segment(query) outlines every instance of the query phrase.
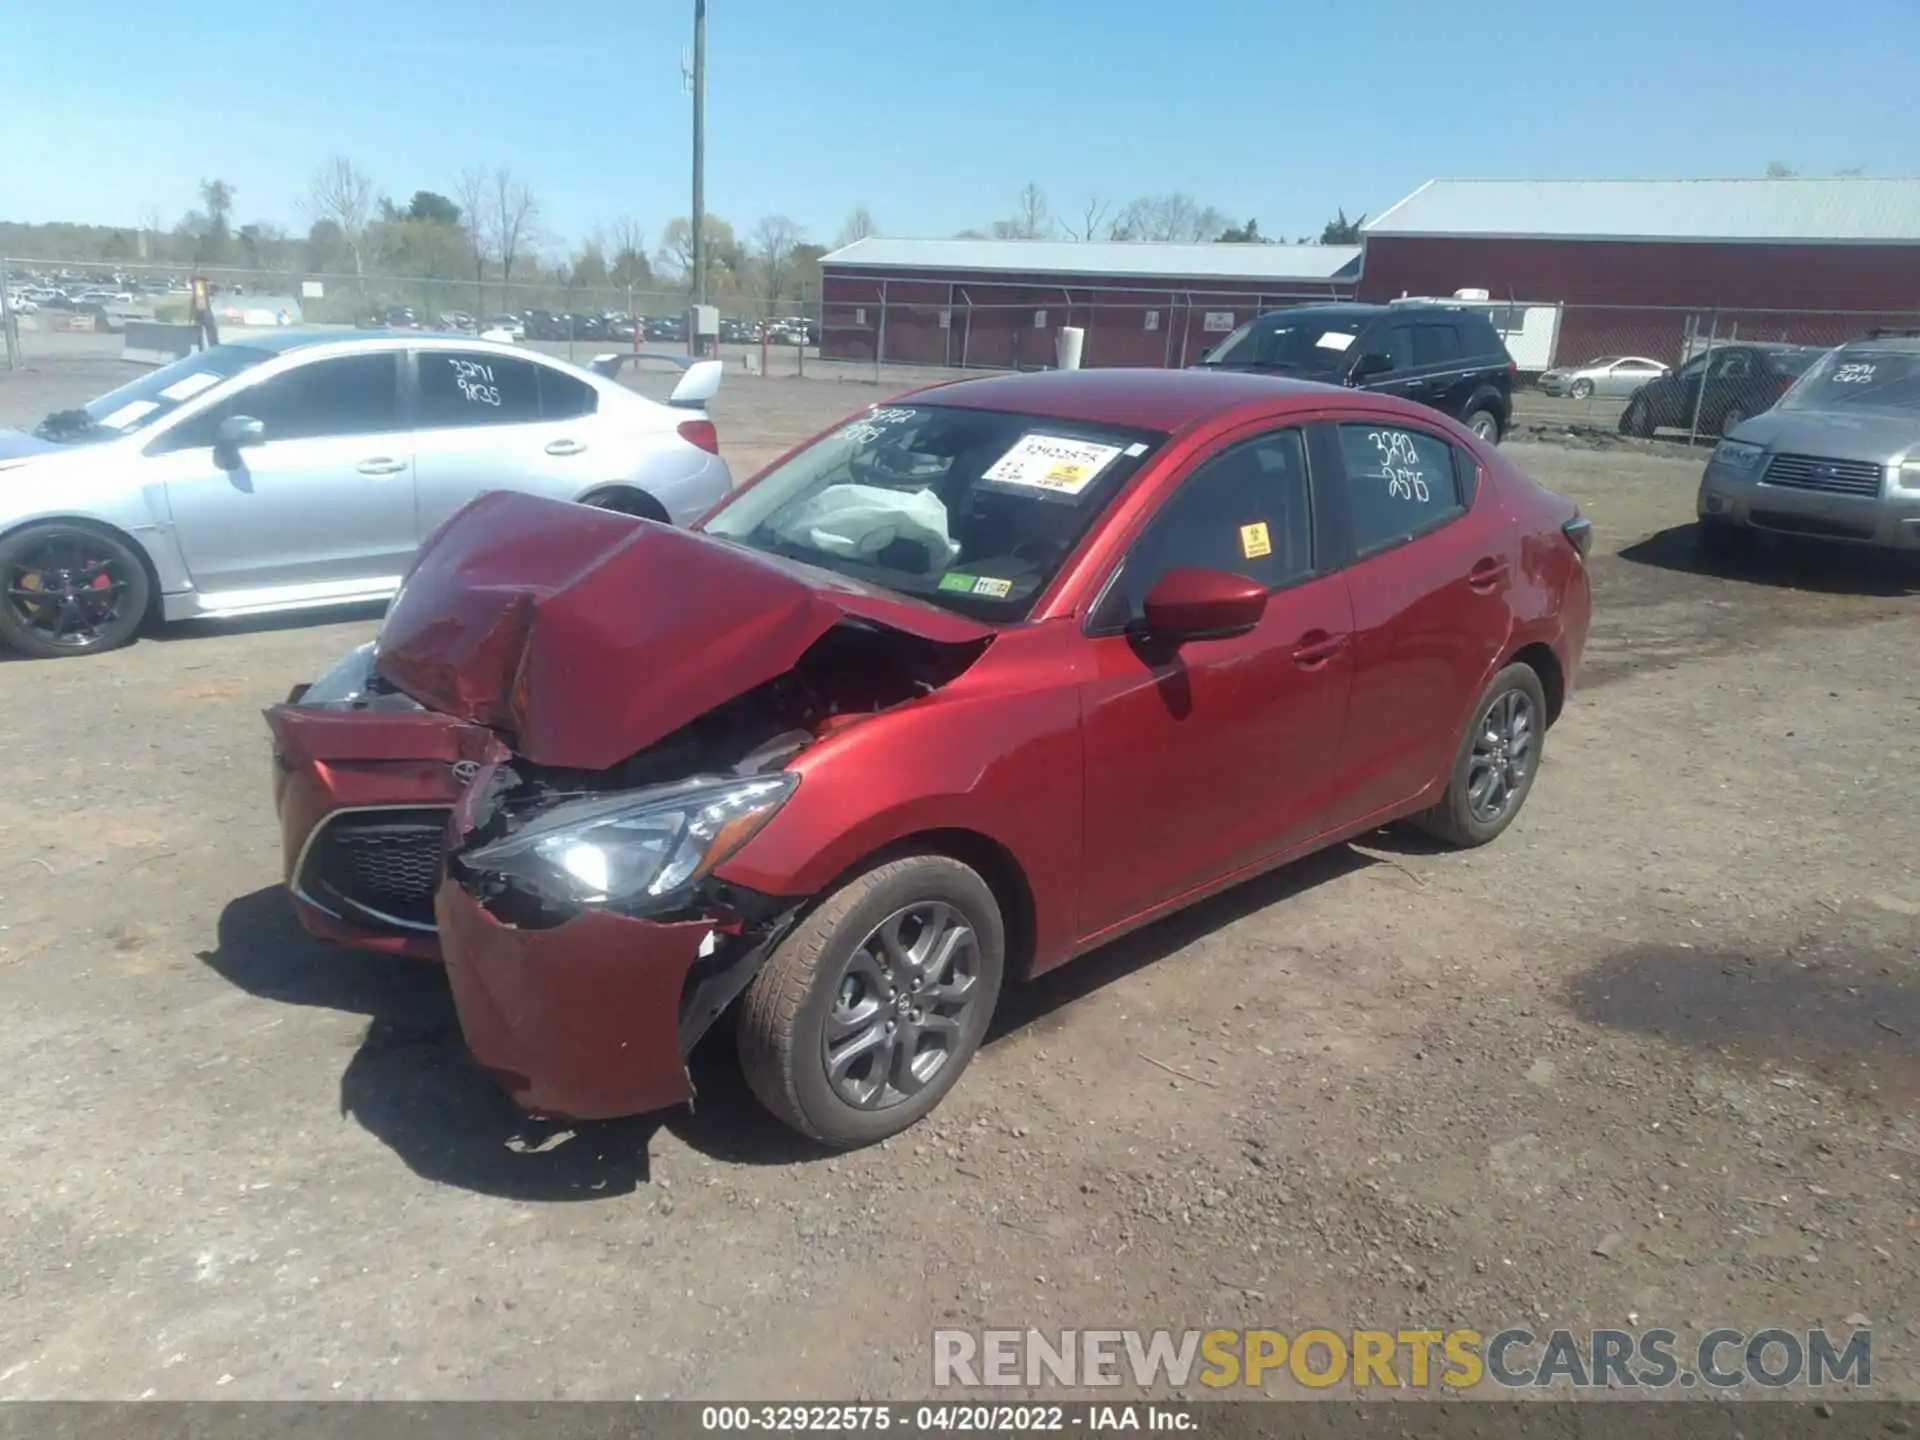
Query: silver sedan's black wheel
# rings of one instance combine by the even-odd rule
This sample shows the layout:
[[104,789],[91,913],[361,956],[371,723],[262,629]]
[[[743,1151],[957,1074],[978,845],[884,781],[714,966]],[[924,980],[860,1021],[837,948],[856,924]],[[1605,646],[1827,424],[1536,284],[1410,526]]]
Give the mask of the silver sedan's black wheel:
[[150,579],[142,560],[127,543],[102,528],[70,522],[48,522],[28,526],[0,540],[0,643],[39,659],[95,654],[126,644],[136,633],[145,616],[151,592]]
[[1529,794],[1541,761],[1546,721],[1546,700],[1538,674],[1529,665],[1516,663],[1498,673],[1483,692],[1466,735],[1462,739],[1443,796],[1431,809],[1414,818],[1416,823],[1439,839],[1460,847],[1482,846],[1498,836],[1516,817]]
[[906,1129],[932,1110],[953,1086],[983,1039],[999,992],[1005,957],[1004,924],[994,894],[975,870],[945,855],[917,855],[879,865],[830,894],[780,945],[743,996],[737,1040],[744,1073],[756,1096],[782,1121],[808,1137],[842,1148],[874,1142]]

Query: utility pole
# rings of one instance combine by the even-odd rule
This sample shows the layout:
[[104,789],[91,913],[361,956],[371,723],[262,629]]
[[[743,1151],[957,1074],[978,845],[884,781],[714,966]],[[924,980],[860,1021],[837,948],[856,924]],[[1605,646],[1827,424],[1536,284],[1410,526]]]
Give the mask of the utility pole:
[[[704,172],[706,75],[705,37],[706,33],[706,0],[694,0],[694,19],[691,225],[692,229],[693,303],[698,306],[707,303],[707,261],[705,233]],[[696,348],[699,342],[690,327],[689,339]]]

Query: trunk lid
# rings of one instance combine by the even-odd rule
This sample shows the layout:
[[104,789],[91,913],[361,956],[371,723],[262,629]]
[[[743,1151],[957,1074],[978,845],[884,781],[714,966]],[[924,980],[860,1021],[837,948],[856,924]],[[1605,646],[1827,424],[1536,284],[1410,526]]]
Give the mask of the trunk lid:
[[536,764],[603,770],[743,692],[782,674],[827,630],[844,621],[864,622],[938,643],[976,644],[992,636],[993,628],[896,594],[756,553],[700,534],[577,504],[499,491],[472,501],[426,540],[391,607],[378,640],[376,668],[391,684],[429,708],[503,733],[518,752]]

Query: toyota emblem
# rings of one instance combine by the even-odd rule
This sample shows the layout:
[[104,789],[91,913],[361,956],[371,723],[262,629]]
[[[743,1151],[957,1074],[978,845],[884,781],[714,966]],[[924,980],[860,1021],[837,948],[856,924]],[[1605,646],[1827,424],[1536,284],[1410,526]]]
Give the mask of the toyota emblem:
[[478,774],[481,768],[478,762],[470,760],[461,760],[453,763],[451,768],[454,779],[463,785],[470,783]]

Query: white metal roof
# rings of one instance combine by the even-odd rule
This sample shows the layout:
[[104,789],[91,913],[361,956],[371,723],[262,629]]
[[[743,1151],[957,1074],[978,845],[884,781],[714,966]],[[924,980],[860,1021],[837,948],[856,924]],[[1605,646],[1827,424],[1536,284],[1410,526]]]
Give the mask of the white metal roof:
[[1778,243],[1920,243],[1920,177],[1778,178],[1678,180],[1489,180],[1433,179],[1363,226],[1368,236],[1423,236]]
[[1324,282],[1358,278],[1361,247],[1243,243],[1076,242],[1072,241],[868,237],[823,256],[821,265],[878,270],[927,270],[1174,279],[1220,279],[1259,282]]

